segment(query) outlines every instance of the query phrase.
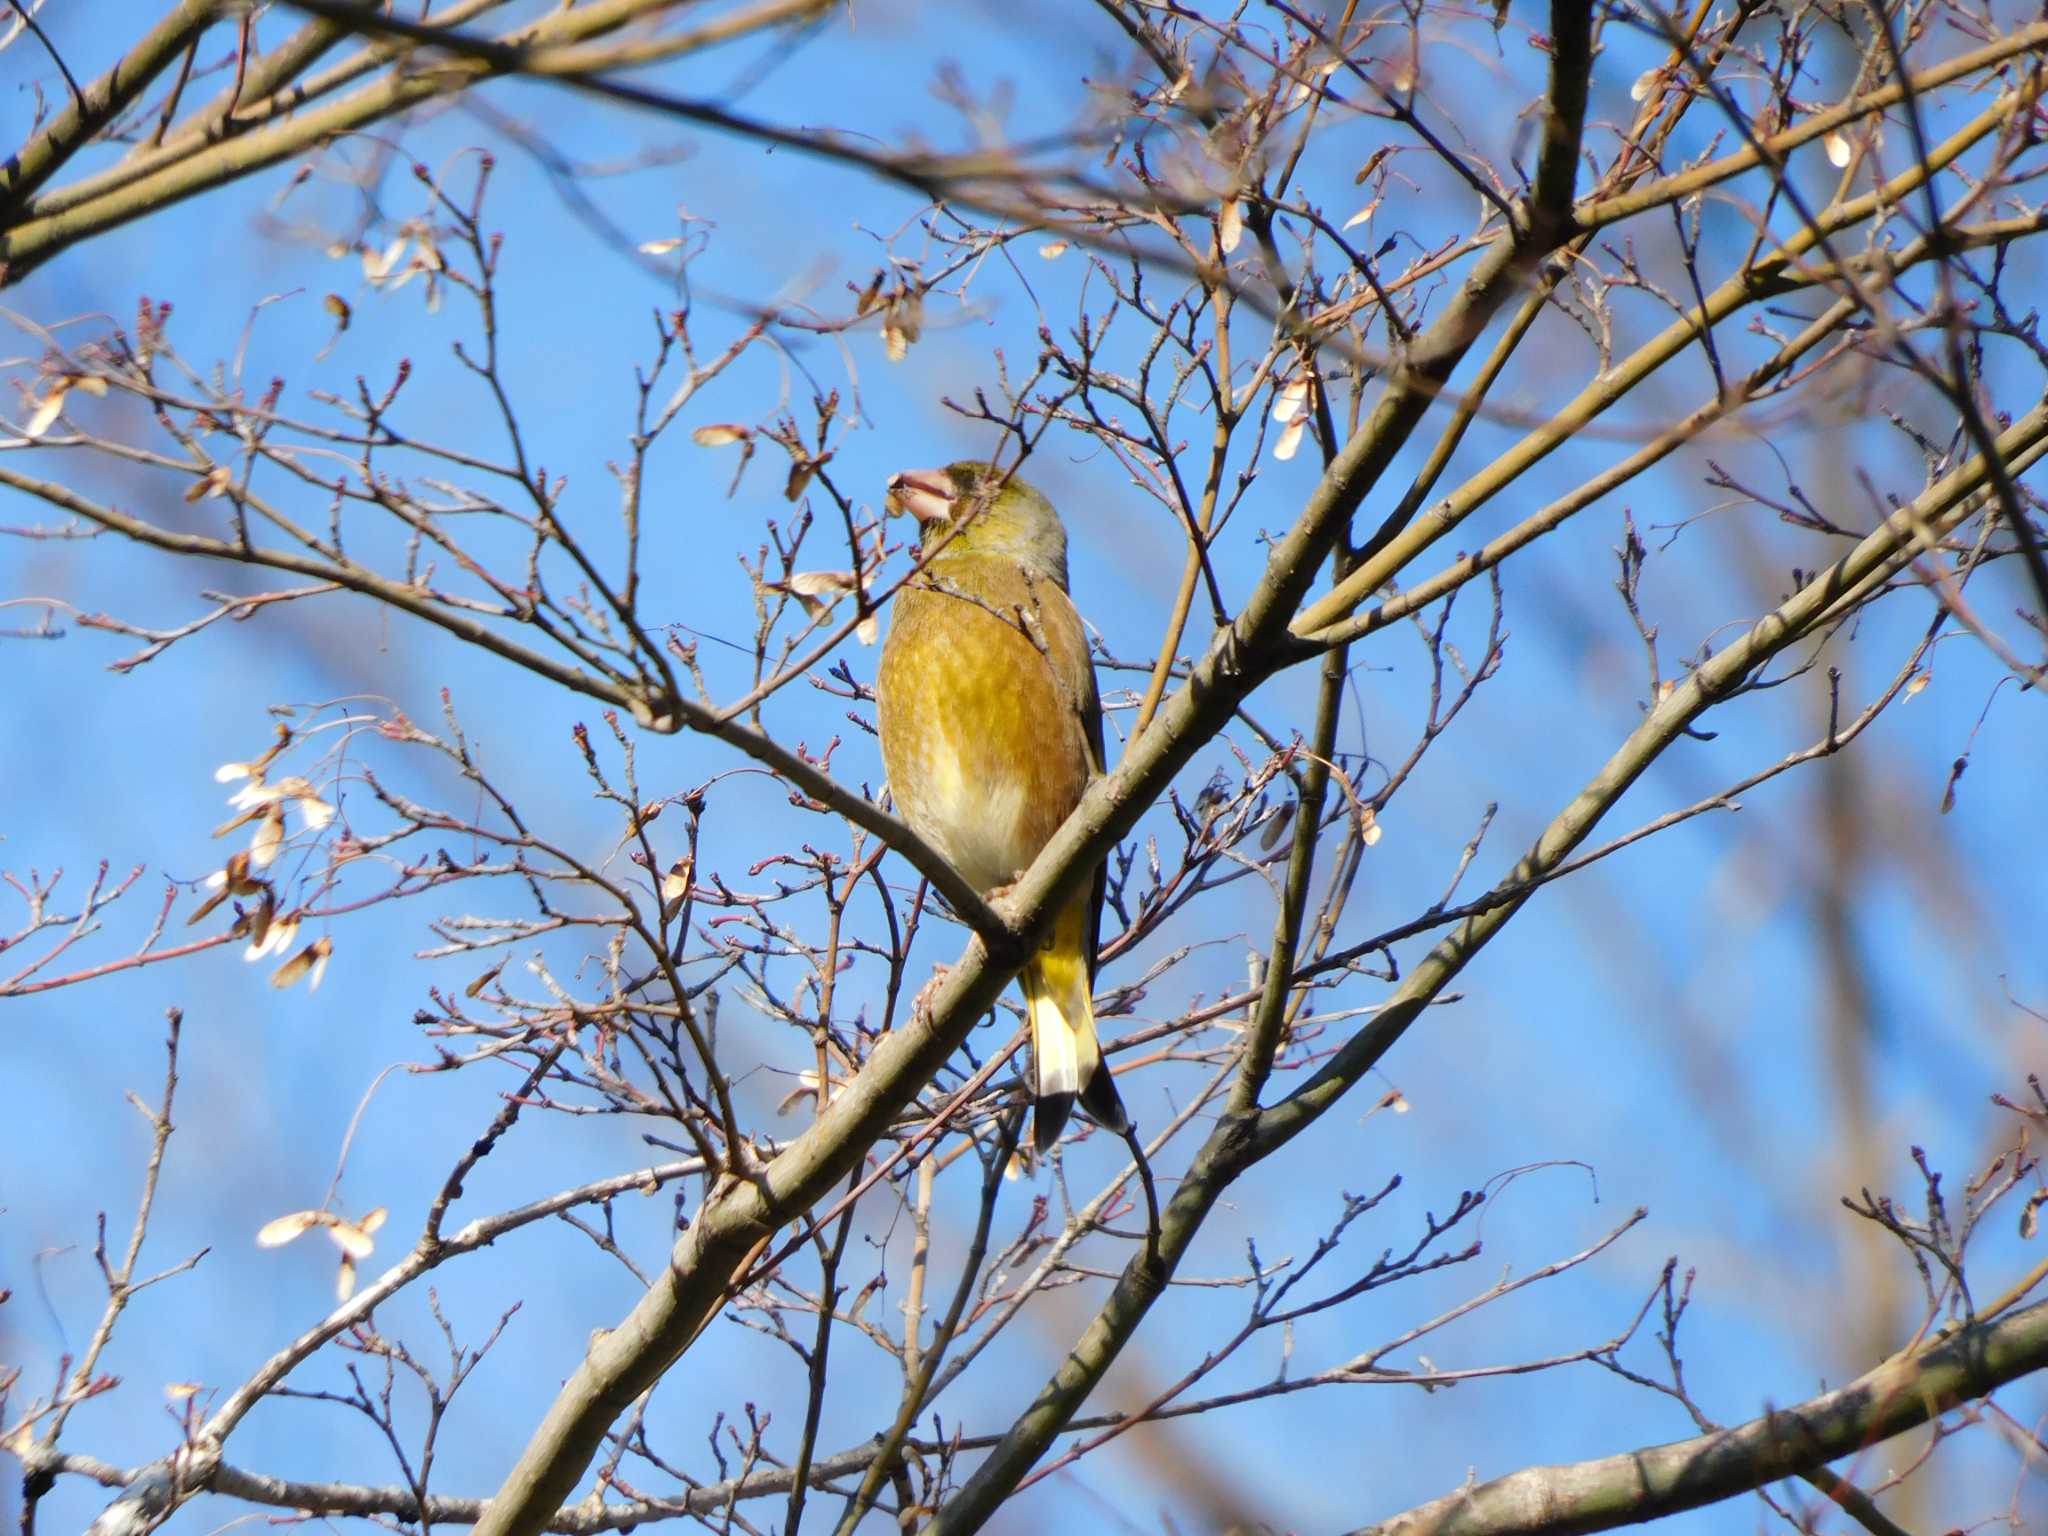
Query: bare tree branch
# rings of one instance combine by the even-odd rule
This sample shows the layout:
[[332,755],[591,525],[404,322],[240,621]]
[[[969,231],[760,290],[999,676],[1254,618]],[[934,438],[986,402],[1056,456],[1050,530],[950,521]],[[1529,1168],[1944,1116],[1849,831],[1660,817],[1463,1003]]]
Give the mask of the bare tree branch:
[[1724,1431],[1570,1465],[1528,1468],[1360,1528],[1353,1536],[1572,1536],[1633,1525],[1765,1487],[1781,1479],[1821,1470],[1830,1462],[1868,1449],[2016,1379],[2048,1367],[2048,1303],[2040,1303],[2001,1319],[1964,1325],[1925,1349],[1896,1356],[1847,1386]]

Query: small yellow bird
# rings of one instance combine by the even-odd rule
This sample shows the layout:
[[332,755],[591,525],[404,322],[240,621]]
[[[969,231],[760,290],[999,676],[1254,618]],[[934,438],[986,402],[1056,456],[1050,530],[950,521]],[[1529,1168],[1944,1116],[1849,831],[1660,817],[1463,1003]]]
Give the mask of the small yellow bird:
[[[1103,769],[1103,719],[1085,632],[1069,595],[1065,531],[1044,495],[987,464],[963,461],[943,469],[900,472],[889,481],[888,507],[917,518],[928,561],[897,595],[876,681],[881,748],[895,803],[907,822],[984,894],[1009,886],[1023,873]],[[1037,952],[1019,972],[1032,1033],[1036,1086],[1033,1139],[1041,1152],[1055,1143],[1077,1099],[1098,1124],[1121,1134],[1129,1122],[1099,1048],[1091,1002],[1105,874],[1098,865],[1090,885],[1062,907]]]

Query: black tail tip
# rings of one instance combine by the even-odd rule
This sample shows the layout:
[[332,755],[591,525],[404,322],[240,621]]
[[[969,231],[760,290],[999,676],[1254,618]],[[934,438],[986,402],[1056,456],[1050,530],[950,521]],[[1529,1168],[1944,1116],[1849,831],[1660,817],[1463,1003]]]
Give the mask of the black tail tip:
[[1119,1135],[1125,1134],[1131,1127],[1128,1115],[1115,1086],[1114,1079],[1106,1065],[1099,1064],[1083,1084],[1079,1094],[1081,1106],[1091,1119],[1107,1131]]
[[[1097,1069],[1084,1083],[1078,1095],[1078,1104],[1092,1121],[1112,1134],[1123,1135],[1131,1128],[1128,1115],[1115,1087],[1112,1075],[1105,1069]],[[1033,1142],[1037,1153],[1046,1153],[1056,1144],[1070,1119],[1077,1102],[1077,1094],[1063,1092],[1042,1095],[1034,1103]]]
[[1047,1153],[1056,1144],[1072,1113],[1076,1100],[1074,1093],[1064,1092],[1042,1095],[1034,1103],[1033,1144],[1038,1153]]

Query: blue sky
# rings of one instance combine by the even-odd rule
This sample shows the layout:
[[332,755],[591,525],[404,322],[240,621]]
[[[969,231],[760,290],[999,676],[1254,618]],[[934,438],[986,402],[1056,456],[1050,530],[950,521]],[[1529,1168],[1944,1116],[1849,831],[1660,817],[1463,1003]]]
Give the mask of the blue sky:
[[[1931,685],[1898,703],[1845,758],[1802,768],[1535,897],[1365,1088],[1233,1192],[1186,1273],[1242,1274],[1247,1245],[1302,1256],[1336,1218],[1340,1195],[1405,1181],[1323,1270],[1325,1290],[1412,1241],[1425,1213],[1528,1165],[1488,1204],[1473,1263],[1388,1289],[1304,1324],[1293,1339],[1294,1375],[1393,1337],[1494,1282],[1577,1252],[1646,1205],[1650,1219],[1574,1273],[1488,1307],[1389,1363],[1447,1370],[1571,1351],[1618,1334],[1673,1255],[1698,1274],[1681,1346],[1697,1401],[1731,1423],[1859,1373],[1912,1330],[1915,1281],[1837,1198],[1863,1184],[1917,1205],[1920,1145],[1956,1191],[2015,1128],[1988,1100],[2046,1066],[2041,700],[2008,684],[1974,641],[1936,649]],[[90,1333],[98,1310],[94,1212],[125,1233],[147,1128],[121,1095],[162,1082],[163,1012],[186,1012],[177,1125],[143,1270],[211,1249],[195,1273],[148,1292],[129,1310],[105,1363],[120,1390],[79,1409],[65,1442],[131,1466],[164,1452],[175,1430],[163,1387],[185,1381],[225,1389],[327,1310],[331,1250],[258,1251],[254,1229],[326,1190],[351,1121],[381,1071],[433,1057],[412,1019],[429,987],[460,988],[476,962],[424,960],[435,896],[334,919],[335,966],[321,992],[281,994],[229,948],[13,1002],[0,1020],[0,1355],[43,1384]],[[494,781],[545,817],[550,837],[601,858],[616,837],[569,734],[582,721],[604,739],[598,709],[420,627],[336,597],[218,625],[125,676],[107,669],[133,645],[73,626],[61,640],[5,644],[0,714],[0,868],[62,867],[73,893],[99,860],[145,867],[135,892],[80,946],[82,962],[122,955],[149,924],[166,879],[193,880],[218,866],[214,767],[266,742],[269,705],[400,711],[433,726],[444,688]],[[1704,639],[1719,647],[1827,547],[1703,482],[1708,459],[1774,491],[1793,478],[1846,523],[1871,517],[1853,472],[1909,497],[1921,470],[1902,438],[1854,411],[1856,390],[1675,457],[1508,566],[1506,664],[1384,813],[1345,931],[1354,938],[1407,919],[1440,894],[1488,804],[1499,812],[1462,890],[1498,878],[1640,718],[1642,647],[1610,585],[1626,505],[1653,550],[1642,596],[1669,675]],[[1198,1529],[1204,1507],[1176,1468],[1202,1468],[1277,1529],[1341,1529],[1529,1463],[1587,1457],[1690,1434],[1669,1403],[1585,1365],[1426,1393],[1337,1386],[1147,1429],[1037,1485],[1003,1513],[1005,1528],[1057,1518],[1076,1530]],[[693,446],[699,423],[805,415],[802,371],[851,388],[863,412],[832,472],[872,506],[890,472],[983,451],[989,437],[943,406],[1033,354],[1040,308],[1069,326],[1084,295],[1080,253],[988,263],[959,305],[933,301],[925,337],[891,366],[872,327],[810,341],[788,361],[760,350],[713,386],[651,459],[644,613],[708,636],[706,669],[726,697],[744,686],[745,576],[766,519],[788,523],[773,449],[725,496],[731,453]],[[379,389],[405,356],[414,369],[401,406],[405,430],[494,454],[502,448],[489,401],[451,358],[474,329],[460,295],[429,314],[419,283],[383,296],[345,259],[265,219],[289,172],[265,177],[94,241],[8,292],[9,313],[39,324],[129,322],[138,294],[174,302],[171,337],[200,370],[231,365],[246,328],[246,379],[317,415],[358,373]],[[716,352],[745,320],[726,300],[807,301],[836,312],[886,256],[919,253],[909,196],[789,153],[695,132],[532,86],[494,96],[572,160],[684,144],[686,157],[591,185],[629,239],[674,233],[680,208],[707,239],[691,268],[701,352]],[[1092,80],[1114,80],[1127,50],[1103,21],[1047,5],[866,8],[764,68],[760,44],[697,61],[662,78],[775,120],[960,146],[957,119],[926,87],[946,60],[977,96],[1008,90],[1011,133],[1068,122]],[[674,288],[595,237],[528,156],[500,145],[486,223],[503,231],[504,366],[537,459],[570,478],[565,515],[602,543],[613,527],[635,368],[651,351],[650,317]],[[541,1228],[434,1278],[457,1334],[478,1343],[515,1302],[503,1340],[456,1402],[435,1487],[477,1496],[494,1488],[593,1329],[614,1322],[636,1287],[573,1234]],[[1173,528],[1092,444],[1050,437],[1029,472],[1064,510],[1080,607],[1116,655],[1146,656],[1178,574]],[[450,1162],[494,1111],[506,1079],[476,1073],[386,1076],[362,1111],[339,1203],[391,1207],[388,1252],[401,1252]],[[0,541],[0,589],[167,627],[268,582],[104,540]],[[1809,678],[1721,710],[1654,767],[1600,831],[1610,836],[1709,793],[1811,741],[1825,724],[1825,688]],[[711,1411],[763,1405],[786,1451],[802,1409],[801,1378],[782,1346],[723,1321],[659,1392],[648,1423],[697,1476]],[[649,1160],[642,1130],[625,1120],[532,1115],[469,1181],[465,1214],[501,1208]],[[1046,1297],[939,1405],[948,1428],[999,1430],[1034,1392],[1099,1293],[1098,1282]],[[381,1439],[327,1404],[274,1402],[232,1441],[231,1459],[280,1476],[396,1480]],[[1178,943],[1204,944],[1140,1005],[1142,1023],[1240,982],[1271,905],[1246,881],[1123,961],[1129,977]],[[1431,48],[1442,110],[1481,149],[1504,151],[1539,80],[1541,55],[1511,26],[1498,57],[1474,45],[1483,28]],[[1627,450],[1628,432],[1696,403],[1707,378],[1695,355],[1541,466],[1457,541],[1474,545]],[[1091,1406],[1131,1404],[1167,1383],[1243,1318],[1239,1288],[1188,1288],[1152,1318]],[[1429,680],[1411,629],[1376,635],[1359,652],[1345,750],[1398,759],[1422,721]],[[706,816],[700,864],[740,889],[768,852],[831,833],[759,776],[723,781]],[[1916,1511],[1926,1529],[1982,1517],[2020,1474],[1986,1437],[1966,1435],[1927,1479]],[[1839,933],[1866,990],[1847,1058],[1831,1054],[1825,893],[1842,856],[1828,841],[1830,807],[1846,807],[1860,848]],[[1831,657],[1855,708],[1884,686],[1930,616],[1927,601],[1888,598]],[[1315,479],[1310,453],[1263,470],[1219,559],[1226,593],[1240,599],[1257,578],[1256,528],[1279,530]],[[892,1369],[871,1346],[842,1342],[820,1446],[852,1445],[876,1427]],[[777,730],[816,746],[844,737],[835,770],[879,782],[874,741],[844,721],[844,703],[799,685],[771,709]],[[1587,377],[1592,351],[1576,326],[1545,323],[1504,403],[1540,413]],[[173,521],[181,483],[56,450],[34,456],[35,471]],[[638,739],[638,771],[650,793],[668,794],[739,764],[700,737]],[[409,126],[406,153],[459,177],[463,151],[494,132],[458,108]],[[740,1089],[763,1134],[805,1053],[767,1034]],[[1979,1292],[1996,1291],[2037,1259],[2013,1233],[2016,1204],[1990,1220],[1977,1256]],[[1627,111],[1627,88],[1651,55],[1639,40],[1612,34],[1595,76],[1595,118]],[[1383,125],[1352,123],[1309,166],[1341,214],[1351,172]],[[643,1264],[660,1262],[673,1207],[667,1198],[617,1208],[622,1242]],[[452,796],[448,774],[373,741],[360,759],[412,792]],[[1313,679],[1289,674],[1254,704],[1269,727],[1307,730]],[[1122,1081],[1140,1123],[1159,1124],[1191,1079],[1171,1069]],[[65,10],[46,20],[76,68],[126,29]],[[322,178],[293,193],[287,217],[333,227],[357,206]],[[1258,1338],[1203,1390],[1243,1388],[1273,1378],[1278,1341]],[[1770,1518],[1753,1499],[1669,1522],[1685,1533],[1761,1530]],[[890,1272],[893,1309],[903,1244],[878,1214],[848,1262]],[[75,1527],[105,1494],[68,1478],[43,1506],[48,1530]],[[1876,369],[1858,387],[1923,424],[1939,420],[1924,397]],[[2042,381],[2025,358],[1992,351],[1993,383],[2016,405]],[[1521,434],[1522,420],[1481,421],[1458,468],[1472,469]],[[426,1345],[433,1327],[421,1295],[379,1313],[384,1329]],[[1416,220],[1443,229],[1470,217],[1421,171]],[[972,1216],[966,1180],[941,1205],[940,1249],[957,1253]],[[1981,611],[2006,615],[2027,597],[2014,569],[1983,577]],[[1741,247],[1741,210],[1716,207],[1708,250],[1724,262]],[[1468,656],[1486,632],[1483,593],[1468,592],[1452,627]],[[391,222],[419,213],[423,196],[402,168],[383,184]],[[1619,333],[1641,339],[1659,314],[1640,294],[1615,298]],[[1426,449],[1426,431],[1366,507],[1383,515]],[[331,1351],[300,1370],[293,1386],[334,1391],[346,1379]],[[334,328],[321,296],[338,292],[356,321],[321,359]],[[1207,749],[1184,776],[1186,799],[1230,756]],[[876,1007],[871,977],[857,968],[839,1010]],[[41,67],[20,45],[0,58],[11,88]],[[216,1529],[222,1504],[187,1508],[172,1530]],[[1365,1007],[1379,994],[1362,980],[1318,1006]],[[2016,1419],[2042,1413],[2037,1387],[2001,1396]],[[1021,1220],[1028,1186],[1006,1188],[999,1234]],[[25,379],[41,349],[25,332],[6,352]],[[1937,809],[1954,758],[1969,753],[1953,811]],[[1865,1483],[1908,1453],[1888,1445],[1857,1468]],[[573,974],[588,946],[550,943],[550,962]],[[1072,1155],[1099,1179],[1112,1167],[1099,1143]],[[750,1027],[742,996],[721,1017],[728,1038]],[[958,947],[929,933],[918,954],[942,962]],[[843,659],[870,678],[875,654],[849,643]],[[47,519],[9,498],[0,525]],[[1366,1115],[1387,1085],[1407,1113]],[[1628,1359],[1653,1371],[1647,1329]]]

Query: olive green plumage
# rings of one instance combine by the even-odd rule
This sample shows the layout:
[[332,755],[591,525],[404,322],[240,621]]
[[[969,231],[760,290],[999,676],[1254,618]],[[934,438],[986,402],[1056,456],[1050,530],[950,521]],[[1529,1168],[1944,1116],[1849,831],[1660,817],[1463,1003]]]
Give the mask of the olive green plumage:
[[[1013,883],[1068,816],[1103,765],[1102,716],[1082,622],[1067,592],[1066,537],[1055,510],[1037,490],[981,464],[959,463],[938,471],[908,471],[890,480],[890,505],[918,518],[929,560],[896,597],[876,681],[881,749],[896,805],[906,821],[986,894]],[[1128,1122],[1097,1043],[1091,1000],[1103,887],[1101,868],[1061,909],[1039,950],[1019,973],[1032,1028],[1037,1093],[1033,1140],[1042,1151],[1055,1142],[1077,1098],[1098,1123],[1120,1132]]]

